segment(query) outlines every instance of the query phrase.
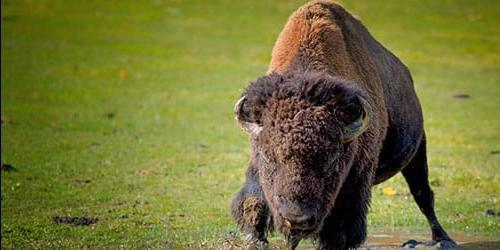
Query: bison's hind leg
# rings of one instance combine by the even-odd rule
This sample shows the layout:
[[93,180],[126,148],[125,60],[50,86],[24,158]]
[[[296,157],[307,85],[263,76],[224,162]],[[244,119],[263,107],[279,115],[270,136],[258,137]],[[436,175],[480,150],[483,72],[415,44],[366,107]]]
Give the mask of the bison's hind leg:
[[272,230],[272,220],[269,208],[265,200],[260,186],[257,181],[256,174],[250,168],[247,174],[247,179],[245,184],[236,195],[232,202],[231,209],[232,215],[242,232],[246,234],[245,240],[249,243],[266,248],[267,246],[266,232]]
[[[456,247],[456,243],[450,238],[439,222],[435,214],[434,207],[434,202],[433,191],[432,191],[428,181],[428,168],[426,154],[426,142],[425,135],[413,160],[409,164],[409,165],[402,170],[402,173],[408,183],[411,193],[420,209],[427,219],[432,231],[432,244],[438,244],[440,249],[453,249]],[[404,244],[404,246],[411,247],[417,244],[413,239]]]

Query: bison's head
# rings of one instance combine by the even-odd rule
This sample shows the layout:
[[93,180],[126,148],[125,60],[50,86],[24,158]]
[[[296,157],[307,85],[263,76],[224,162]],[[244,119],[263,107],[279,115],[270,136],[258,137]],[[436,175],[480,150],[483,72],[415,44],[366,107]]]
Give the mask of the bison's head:
[[318,231],[333,206],[337,195],[351,167],[354,153],[352,143],[367,127],[371,113],[370,105],[360,90],[348,81],[325,75],[314,74],[284,75],[272,74],[263,77],[250,85],[235,106],[236,117],[241,126],[251,134],[253,150],[258,164],[260,182],[272,212],[275,227],[287,235],[307,235]]

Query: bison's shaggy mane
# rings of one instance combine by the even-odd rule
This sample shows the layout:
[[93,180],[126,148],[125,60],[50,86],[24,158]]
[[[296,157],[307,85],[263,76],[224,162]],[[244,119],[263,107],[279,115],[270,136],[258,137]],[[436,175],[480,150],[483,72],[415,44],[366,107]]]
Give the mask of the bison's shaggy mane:
[[[331,106],[334,110],[336,105],[345,108],[359,109],[357,96],[366,97],[356,85],[350,81],[322,73],[310,72],[305,73],[296,73],[283,75],[274,73],[261,77],[248,86],[244,94],[246,97],[246,102],[242,109],[243,120],[261,124],[262,111],[265,110],[270,100],[282,100],[294,98],[308,102],[312,106],[319,106],[324,105]],[[358,111],[350,110],[353,112],[344,112],[356,117],[359,115]]]

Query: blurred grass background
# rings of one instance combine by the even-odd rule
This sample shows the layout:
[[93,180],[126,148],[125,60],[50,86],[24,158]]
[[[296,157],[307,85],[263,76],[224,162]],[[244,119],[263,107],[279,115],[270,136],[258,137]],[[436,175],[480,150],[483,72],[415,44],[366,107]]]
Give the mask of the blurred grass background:
[[[15,171],[1,173],[1,247],[145,247],[202,248],[212,245],[229,232],[237,230],[229,215],[229,206],[232,196],[243,182],[249,152],[247,137],[233,121],[232,107],[244,86],[265,73],[274,41],[287,19],[304,1],[117,1],[1,0],[1,145],[2,163],[14,165]],[[379,0],[375,1],[339,1],[361,19],[375,37],[410,67],[423,106],[427,133],[431,181],[436,194],[437,215],[448,230],[500,237],[500,216],[486,216],[488,208],[499,213],[500,87],[500,1],[416,1]],[[370,231],[382,228],[427,232],[427,224],[411,197],[402,177],[398,176],[373,188],[373,200],[369,217]],[[75,227],[52,224],[50,218],[55,215],[86,216],[98,217],[98,223],[89,227]],[[383,188],[394,189],[396,195],[384,195]],[[470,98],[453,98],[457,94],[467,94]]]

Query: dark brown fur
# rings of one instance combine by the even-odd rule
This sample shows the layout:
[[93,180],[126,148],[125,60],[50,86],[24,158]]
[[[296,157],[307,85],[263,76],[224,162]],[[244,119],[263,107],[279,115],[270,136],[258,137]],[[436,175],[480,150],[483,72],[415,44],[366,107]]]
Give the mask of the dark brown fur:
[[[286,235],[289,248],[294,248],[303,237],[311,237],[317,240],[319,249],[344,249],[358,247],[366,237],[366,216],[370,199],[370,190],[373,185],[391,177],[405,167],[412,170],[403,171],[417,202],[433,228],[433,240],[453,243],[442,229],[435,217],[432,205],[432,191],[428,188],[423,124],[421,111],[409,71],[396,57],[374,40],[363,25],[339,5],[325,1],[317,1],[304,5],[291,16],[279,37],[274,48],[268,75],[260,78],[249,86],[236,106],[237,119],[251,135],[252,145],[252,159],[248,169],[246,183],[232,202],[232,213],[241,229],[255,239],[266,242],[265,231],[275,228]],[[352,125],[367,116],[371,118],[360,123],[368,126],[360,128]]]

